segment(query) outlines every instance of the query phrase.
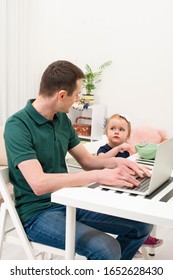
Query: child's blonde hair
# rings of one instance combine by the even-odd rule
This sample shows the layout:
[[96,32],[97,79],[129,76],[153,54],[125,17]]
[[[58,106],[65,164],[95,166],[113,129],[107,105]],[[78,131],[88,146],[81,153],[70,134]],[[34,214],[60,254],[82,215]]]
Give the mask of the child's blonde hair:
[[131,124],[130,122],[125,115],[117,114],[115,114],[110,117],[111,118],[106,119],[105,128],[105,134],[107,134],[108,126],[110,122],[110,120],[115,119],[123,119],[127,122],[128,126],[128,133],[127,138],[130,138],[131,132]]

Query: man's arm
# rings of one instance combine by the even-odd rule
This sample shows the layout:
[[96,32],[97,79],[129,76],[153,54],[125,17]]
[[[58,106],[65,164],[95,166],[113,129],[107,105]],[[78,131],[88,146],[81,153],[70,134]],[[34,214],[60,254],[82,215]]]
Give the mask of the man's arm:
[[118,167],[131,174],[131,175],[138,174],[141,178],[141,173],[143,173],[149,176],[151,175],[149,171],[150,168],[143,166],[145,165],[140,165],[131,160],[126,158],[115,157],[108,156],[110,157],[98,157],[100,156],[90,154],[81,143],[80,143],[68,152],[80,163],[80,164],[84,170],[91,170],[95,169],[112,168]]
[[90,170],[72,174],[64,173],[47,173],[43,172],[41,165],[38,160],[34,159],[24,161],[17,165],[20,170],[28,183],[33,190],[36,195],[40,195],[53,192],[63,187],[76,187],[81,186],[95,182],[100,184],[117,185],[124,185],[128,187],[136,186],[140,183],[131,175],[138,173],[141,177],[144,170],[150,176],[149,171],[143,166],[141,166],[127,159],[119,158],[103,158],[89,154],[82,144],[77,145],[77,146],[70,150],[70,152],[79,162],[83,168]]
[[43,170],[41,165],[38,160],[34,159],[32,160],[28,160],[21,162],[18,166],[19,169],[32,189],[36,195],[40,195],[53,192],[63,187],[67,187],[82,186],[82,185],[91,183],[96,181],[97,176],[97,169],[96,171],[92,171],[86,172],[85,171],[77,174],[59,173],[45,173]]

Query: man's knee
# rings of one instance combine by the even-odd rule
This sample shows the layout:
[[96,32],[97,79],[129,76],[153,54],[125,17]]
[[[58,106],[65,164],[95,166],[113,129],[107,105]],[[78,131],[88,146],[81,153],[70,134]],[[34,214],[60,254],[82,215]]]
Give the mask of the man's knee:
[[121,257],[121,248],[119,243],[114,237],[107,235],[109,234],[104,234],[101,239],[96,237],[95,238],[94,243],[90,244],[92,243],[88,242],[88,247],[86,248],[87,254],[87,259],[94,260],[119,260]]
[[148,236],[149,235],[153,228],[153,225],[151,224],[143,223],[139,223],[137,227],[136,228],[136,229],[138,233],[138,235],[143,236],[141,235]]

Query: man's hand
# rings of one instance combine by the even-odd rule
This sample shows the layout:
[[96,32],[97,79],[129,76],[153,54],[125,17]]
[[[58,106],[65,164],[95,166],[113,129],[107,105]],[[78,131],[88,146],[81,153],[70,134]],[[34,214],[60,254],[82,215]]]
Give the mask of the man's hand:
[[149,177],[151,177],[151,172],[150,172],[152,168],[148,166],[146,166],[141,164],[141,165],[127,158],[116,157],[112,157],[112,158],[107,159],[106,166],[104,167],[109,168],[113,168],[118,167],[122,170],[126,172],[128,174],[133,175],[137,175],[142,178],[145,175]]
[[151,168],[147,166],[143,165],[141,165],[131,160],[126,158],[127,159],[121,158],[116,158],[117,164],[118,167],[123,170],[132,175],[137,175],[142,178],[145,175],[149,177],[151,177]]
[[102,170],[99,170],[99,172],[98,183],[104,185],[117,186],[115,185],[130,187],[137,186],[141,183],[139,181],[135,179],[135,177],[128,172],[127,172],[123,170],[118,167],[113,169],[108,169],[106,168]]

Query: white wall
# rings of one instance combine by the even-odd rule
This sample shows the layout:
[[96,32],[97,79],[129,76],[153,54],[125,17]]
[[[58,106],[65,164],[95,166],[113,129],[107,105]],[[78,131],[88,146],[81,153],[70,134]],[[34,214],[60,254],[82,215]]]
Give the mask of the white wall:
[[[0,123],[4,122],[8,116],[25,105],[26,100],[37,95],[39,83],[42,72],[49,63],[59,59],[71,60],[84,70],[86,62],[95,69],[105,61],[112,60],[112,65],[104,72],[102,80],[95,91],[96,101],[107,105],[107,116],[120,111],[129,116],[133,125],[148,124],[165,129],[173,136],[173,59],[173,19],[172,15],[173,5],[172,0],[109,0],[105,1],[95,0],[75,0],[1,0],[0,16],[3,26],[1,38],[0,56],[3,60],[0,69],[2,80],[0,84]],[[6,19],[4,14],[7,9]]]

